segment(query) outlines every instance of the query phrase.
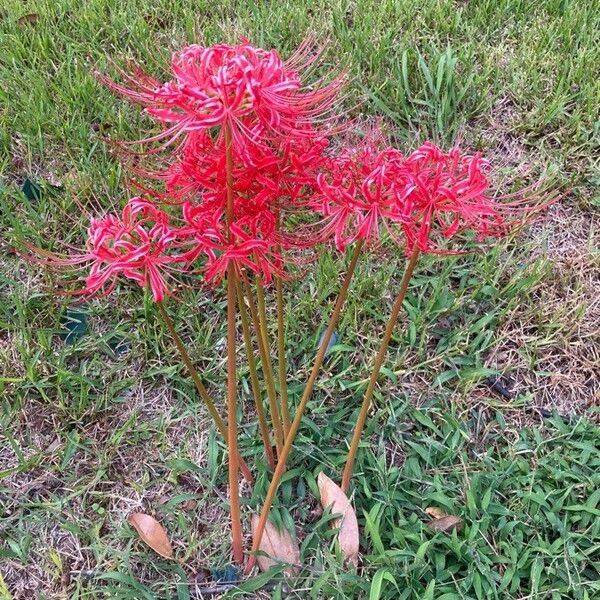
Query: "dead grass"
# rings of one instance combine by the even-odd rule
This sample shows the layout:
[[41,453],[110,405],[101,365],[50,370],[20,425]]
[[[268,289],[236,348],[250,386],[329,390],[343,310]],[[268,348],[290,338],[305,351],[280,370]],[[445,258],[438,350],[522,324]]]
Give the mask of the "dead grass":
[[552,269],[544,281],[531,291],[531,302],[512,312],[498,331],[498,343],[486,360],[488,366],[508,370],[515,383],[515,393],[530,394],[529,406],[556,411],[567,416],[589,414],[600,398],[600,266],[598,221],[594,214],[582,212],[569,203],[565,202],[553,206],[543,224],[533,229],[530,234],[533,245],[533,255],[545,253]]
[[[156,515],[174,531],[175,551],[179,556],[195,547],[194,558],[185,562],[191,576],[209,562],[209,557],[221,551],[227,535],[226,489],[206,489],[192,473],[173,471],[168,462],[181,456],[205,472],[207,467],[208,428],[205,415],[183,410],[167,384],[150,389],[141,382],[129,392],[121,410],[114,409],[99,418],[72,430],[78,432],[81,447],[74,452],[67,469],[59,467],[65,450],[64,414],[38,401],[28,399],[16,417],[19,423],[14,423],[15,441],[22,450],[22,459],[33,462],[27,470],[15,472],[2,480],[1,502],[3,515],[2,528],[14,528],[14,520],[25,524],[19,535],[28,538],[28,565],[25,569],[19,560],[3,560],[2,574],[15,599],[31,599],[42,591],[53,598],[63,597],[71,576],[85,579],[115,568],[128,546],[141,544],[130,537],[124,539],[120,533],[129,514],[138,510]],[[190,507],[192,518],[186,531],[177,531],[180,503],[168,508],[175,497],[185,493],[197,499]],[[151,563],[132,560],[133,572],[140,581],[151,583],[155,576]],[[10,446],[1,445],[0,450],[0,471],[15,469],[19,465]],[[30,506],[40,508],[43,503],[47,517],[26,518]],[[82,530],[80,536],[64,530],[69,522]],[[100,552],[99,538],[112,541]],[[115,431],[125,435],[118,440],[114,439]],[[131,431],[136,439],[129,440],[127,431]],[[140,435],[145,431],[152,431],[153,435]]]

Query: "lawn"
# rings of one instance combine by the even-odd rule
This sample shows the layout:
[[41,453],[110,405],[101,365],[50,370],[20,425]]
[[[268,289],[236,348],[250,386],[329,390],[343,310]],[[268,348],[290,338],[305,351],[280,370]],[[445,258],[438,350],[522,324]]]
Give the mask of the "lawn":
[[[284,584],[280,576],[254,578],[226,591],[226,597],[469,600],[600,599],[600,217],[600,0],[393,0],[319,1],[3,0],[0,21],[0,599],[89,598],[149,599],[194,598],[230,563],[226,454],[152,306],[135,288],[85,305],[86,331],[73,325],[82,315],[67,299],[47,292],[53,281],[40,269],[24,264],[13,251],[18,240],[79,242],[77,198],[90,207],[120,206],[128,194],[123,169],[102,138],[139,139],[152,123],[93,79],[92,69],[112,72],[109,58],[122,65],[130,57],[159,73],[173,50],[193,41],[209,44],[246,37],[255,45],[277,48],[286,57],[308,33],[329,44],[323,69],[347,67],[352,78],[344,105],[359,125],[381,114],[399,148],[408,149],[427,139],[481,151],[496,165],[499,180],[524,185],[545,174],[563,196],[536,225],[482,253],[445,259],[426,256],[412,281],[357,460],[352,496],[361,529],[361,559],[356,571],[341,565],[327,515],[320,512],[315,481],[320,470],[339,478],[367,374],[404,268],[401,252],[389,242],[360,263],[337,336],[305,418],[272,515],[299,537],[303,570],[293,584]],[[339,285],[344,259],[324,252],[312,271],[286,286],[286,301],[295,307],[288,323],[290,397],[297,401]],[[187,291],[170,310],[210,390],[223,407],[225,392],[225,297],[222,289]],[[242,403],[241,451],[256,473],[255,494],[242,507],[246,516],[257,511],[270,479],[259,443],[247,369],[240,369],[238,387]],[[140,542],[126,517],[138,509],[153,514],[166,526],[180,562],[163,560]],[[448,534],[430,530],[425,509],[433,506],[464,518],[464,529]]]

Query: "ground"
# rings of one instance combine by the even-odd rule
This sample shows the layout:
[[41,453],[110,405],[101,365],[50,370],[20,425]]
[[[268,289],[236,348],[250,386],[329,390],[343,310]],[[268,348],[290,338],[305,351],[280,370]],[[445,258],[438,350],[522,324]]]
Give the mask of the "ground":
[[[74,344],[64,343],[64,316],[69,301],[51,294],[46,273],[23,264],[13,250],[18,239],[77,241],[75,196],[89,207],[119,205],[126,195],[123,172],[102,138],[135,139],[150,126],[138,113],[99,85],[91,73],[132,57],[158,72],[172,49],[192,40],[210,44],[244,37],[287,54],[308,34],[329,44],[324,69],[348,68],[352,80],[343,106],[361,123],[379,113],[401,149],[428,138],[484,152],[496,165],[498,185],[524,185],[544,175],[563,196],[542,220],[512,239],[472,256],[423,259],[413,280],[360,451],[352,493],[362,533],[360,564],[356,572],[341,565],[325,515],[319,513],[314,479],[320,470],[338,477],[366,375],[402,272],[403,256],[389,243],[361,263],[333,350],[308,411],[273,516],[296,531],[305,568],[293,585],[252,580],[229,593],[257,597],[479,599],[600,599],[600,451],[598,423],[600,340],[599,265],[600,3],[596,0],[470,0],[220,2],[148,0],[30,1],[6,0],[0,10],[0,249],[0,598],[190,598],[212,582],[209,570],[229,564],[226,457],[152,306],[134,289],[87,305],[89,332]],[[296,307],[288,322],[290,392],[296,401],[345,263],[325,252],[313,272],[287,286],[286,299]],[[169,308],[215,398],[222,399],[224,386],[224,298],[221,290],[190,292]],[[239,385],[244,402],[241,448],[257,474],[255,495],[244,500],[244,513],[256,511],[268,483],[251,407],[247,371],[241,370]],[[170,533],[179,562],[160,559],[141,543],[125,519],[139,508],[158,517]],[[432,505],[465,518],[465,529],[451,535],[428,530],[425,509]],[[39,198],[20,189],[27,178],[43,187]]]

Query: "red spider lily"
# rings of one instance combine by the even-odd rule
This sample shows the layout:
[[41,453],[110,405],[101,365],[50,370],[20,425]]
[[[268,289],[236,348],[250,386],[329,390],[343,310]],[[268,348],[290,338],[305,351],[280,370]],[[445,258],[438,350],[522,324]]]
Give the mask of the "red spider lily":
[[233,264],[237,274],[242,278],[247,270],[260,277],[265,284],[270,283],[274,275],[282,276],[283,258],[281,254],[281,240],[277,233],[275,216],[269,210],[237,218],[228,228],[224,223],[222,207],[212,208],[187,202],[182,207],[184,220],[190,228],[185,232],[195,238],[196,246],[186,253],[186,260],[192,262],[202,255],[206,257],[207,263],[204,268],[206,280],[210,283],[219,283],[225,275],[229,264]]
[[508,234],[511,230],[527,221],[536,212],[552,203],[554,199],[543,202],[534,194],[527,196],[527,190],[517,195],[521,198],[513,202],[515,195],[495,198],[490,195],[490,184],[488,176],[490,165],[480,154],[463,155],[457,147],[445,152],[431,142],[427,142],[407,157],[398,167],[394,175],[395,183],[399,188],[399,206],[403,221],[403,228],[407,242],[407,249],[410,254],[416,245],[422,252],[442,254],[457,254],[463,251],[449,249],[439,243],[439,236],[447,241],[468,230],[475,232],[479,241],[489,237],[500,237]]
[[[228,264],[234,263],[238,273],[248,270],[260,276],[266,284],[282,272],[282,248],[311,246],[316,240],[286,233],[283,224],[282,215],[307,205],[307,196],[314,184],[327,142],[322,130],[315,128],[315,123],[332,120],[331,108],[342,83],[341,77],[309,88],[302,85],[301,76],[319,54],[310,55],[310,46],[307,42],[285,63],[276,52],[255,48],[244,41],[234,46],[220,45],[209,48],[192,45],[173,55],[171,65],[173,80],[163,84],[134,67],[134,76],[123,75],[125,86],[100,77],[109,87],[144,105],[148,113],[167,125],[163,133],[143,141],[166,140],[165,146],[181,137],[181,141],[165,167],[150,171],[138,169],[136,174],[164,182],[164,191],[151,191],[145,184],[135,183],[143,192],[151,194],[159,201],[184,204],[184,215],[197,245],[185,254],[191,261],[203,255],[208,259],[204,274],[210,282],[219,282]],[[226,220],[227,190],[225,128],[231,132],[232,142],[234,211]]]
[[[240,205],[240,214],[245,214],[249,203],[259,206],[261,210],[266,209],[291,211],[299,209],[306,204],[306,196],[314,184],[316,175],[324,160],[324,151],[329,143],[323,136],[312,140],[302,137],[298,139],[290,135],[280,139],[270,148],[253,147],[252,152],[253,159],[251,165],[244,162],[235,151],[233,175],[236,205]],[[209,202],[218,199],[225,207],[226,195],[225,152],[222,140],[215,140],[206,132],[197,132],[189,135],[177,159],[168,163],[164,169],[146,170],[138,168],[134,171],[141,177],[164,182],[165,192],[153,191],[138,182],[133,183],[162,202],[175,203],[196,200],[200,197]]]
[[323,138],[313,140],[288,136],[270,149],[256,147],[252,149],[254,159],[252,165],[246,164],[235,150],[233,175],[234,209],[232,227],[228,229],[225,223],[227,192],[224,149],[222,140],[214,139],[206,132],[196,132],[189,135],[180,158],[162,171],[144,172],[138,169],[138,173],[165,182],[165,192],[153,192],[157,199],[182,205],[184,219],[196,241],[196,246],[187,253],[190,262],[203,255],[209,260],[205,270],[207,279],[213,283],[220,282],[228,262],[236,262],[236,271],[240,274],[246,269],[258,275],[266,285],[274,275],[282,275],[283,262],[282,249],[301,247],[306,249],[319,240],[287,231],[283,224],[282,216],[299,211],[306,206],[315,184],[317,171],[324,160],[323,154],[328,142]]
[[317,177],[318,192],[310,205],[323,216],[321,234],[322,240],[333,236],[337,250],[342,251],[355,240],[376,241],[380,238],[382,224],[388,230],[392,223],[402,222],[405,218],[401,213],[399,200],[410,191],[410,181],[403,187],[393,177],[397,165],[404,159],[399,151],[392,148],[378,149],[372,133],[358,149],[346,150],[340,155],[331,160],[326,174],[322,173]]
[[135,66],[132,75],[121,73],[126,85],[119,84],[101,75],[100,79],[110,88],[145,106],[148,114],[168,125],[162,133],[142,141],[147,142],[167,139],[169,143],[177,139],[181,134],[206,130],[219,126],[230,125],[234,145],[246,161],[251,163],[253,159],[249,146],[266,144],[269,137],[292,134],[296,136],[314,137],[314,130],[309,126],[318,121],[329,121],[334,118],[330,113],[344,78],[338,77],[327,83],[306,87],[302,84],[301,74],[314,60],[318,53],[311,58],[309,44],[304,44],[287,62],[282,60],[277,51],[256,48],[243,41],[236,45],[223,44],[210,47],[191,45],[173,54],[171,62],[172,80],[162,84]]
[[149,286],[155,301],[160,303],[169,292],[168,278],[174,273],[183,269],[175,266],[185,264],[186,256],[184,252],[177,254],[175,250],[184,248],[191,243],[182,236],[182,232],[169,224],[169,216],[151,203],[141,198],[131,198],[123,209],[120,217],[114,214],[108,214],[100,218],[92,218],[87,231],[86,252],[65,258],[61,258],[50,253],[37,251],[45,257],[44,263],[50,266],[63,267],[77,265],[89,267],[83,288],[71,293],[86,296],[110,294],[114,289],[120,276],[136,282],[143,287]]

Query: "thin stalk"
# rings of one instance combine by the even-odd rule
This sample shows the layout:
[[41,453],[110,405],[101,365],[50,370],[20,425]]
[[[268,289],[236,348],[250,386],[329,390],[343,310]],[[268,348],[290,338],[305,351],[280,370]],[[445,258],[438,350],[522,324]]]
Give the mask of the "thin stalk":
[[[166,326],[194,383],[198,393],[205,404],[216,425],[217,428],[223,437],[227,445],[228,439],[228,429],[218,412],[201,379],[180,337],[176,331],[174,325],[163,304],[159,302],[157,304],[159,311]],[[253,479],[249,468],[243,458],[239,457],[240,468],[245,479],[250,483]]]
[[[227,404],[228,424],[229,466],[228,470],[231,512],[232,550],[234,562],[241,563],[243,559],[243,549],[241,523],[239,488],[239,467],[237,441],[237,435],[236,360],[236,274],[234,264],[230,262],[227,269]],[[226,176],[227,202],[226,217],[228,239],[230,236],[230,227],[234,219],[233,176],[233,160],[232,137],[230,125],[226,122],[224,129],[226,156]]]
[[289,404],[287,386],[287,370],[285,348],[285,320],[283,290],[283,283],[280,277],[275,278],[276,295],[277,317],[277,337],[278,359],[278,369],[279,389],[280,405],[284,436],[287,437],[290,429],[290,423]]
[[[273,428],[275,435],[276,450],[279,458],[283,445],[283,431],[278,406],[272,370],[272,365],[269,352],[262,329],[262,323],[253,297],[251,288],[248,282],[243,281],[244,291],[247,298],[251,316],[257,337],[259,349],[266,387]],[[257,295],[260,297],[260,291]],[[262,305],[264,306],[264,297]]]
[[[339,320],[342,308],[347,297],[349,287],[363,244],[362,240],[356,243],[353,254],[341,287],[328,325],[324,334],[305,388],[280,456],[266,495],[254,536],[251,552],[256,553],[260,545],[272,503],[285,470],[286,462],[299,429],[302,417],[313,391],[315,383],[326,353],[330,340]],[[249,574],[256,562],[256,555],[252,553],[246,565],[245,573]]]
[[240,284],[238,280],[236,287],[238,306],[241,318],[244,342],[249,369],[251,385],[253,393],[261,436],[263,441],[267,462],[270,468],[274,468],[274,457],[268,425],[266,419],[262,398],[261,389],[259,381],[250,330],[248,313],[244,300]]
[[374,391],[381,368],[384,361],[394,328],[401,310],[416,263],[420,253],[419,249],[416,244],[404,273],[399,292],[394,303],[374,364],[356,424],[343,473],[341,485],[341,489],[346,492],[348,488],[354,462],[371,403]]
[[[289,404],[287,382],[287,370],[285,348],[285,320],[283,290],[283,282],[281,277],[276,276],[275,279],[277,316],[277,341],[278,363],[279,394],[282,422],[284,434],[287,437],[290,427],[290,421]],[[281,211],[277,209],[276,223],[278,231],[281,229]],[[279,246],[279,253],[283,252],[281,246]]]

